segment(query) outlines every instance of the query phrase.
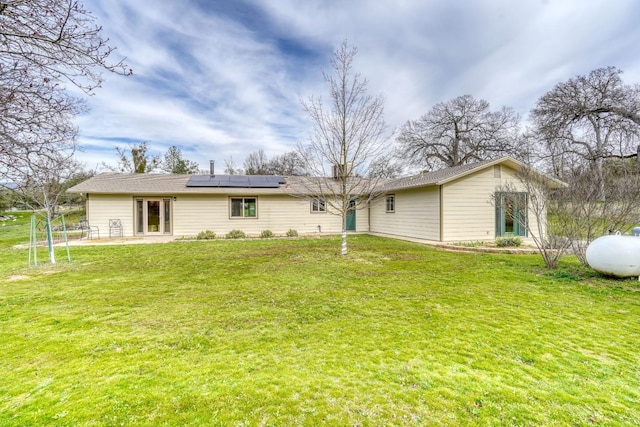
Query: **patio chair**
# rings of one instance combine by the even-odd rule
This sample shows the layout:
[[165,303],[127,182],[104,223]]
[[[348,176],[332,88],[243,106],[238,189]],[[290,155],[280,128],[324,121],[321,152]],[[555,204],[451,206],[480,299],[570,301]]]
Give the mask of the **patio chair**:
[[123,237],[123,227],[120,219],[109,219],[109,237]]
[[95,226],[91,226],[88,221],[88,220],[85,219],[80,221],[79,226],[80,224],[81,234],[80,238],[83,238],[86,232],[86,236],[90,239],[94,238],[94,233],[96,234],[98,239],[100,238],[99,229],[99,227]]

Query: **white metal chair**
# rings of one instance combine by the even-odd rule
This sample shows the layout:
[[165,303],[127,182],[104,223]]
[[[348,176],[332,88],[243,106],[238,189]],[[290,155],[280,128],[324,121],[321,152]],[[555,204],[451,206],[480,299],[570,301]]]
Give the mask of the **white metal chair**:
[[123,237],[123,227],[120,219],[109,219],[109,236],[110,238],[115,236],[119,237]]
[[91,240],[94,236],[94,232],[96,234],[98,239],[100,238],[99,227],[95,226],[91,226],[88,221],[88,220],[85,219],[80,221],[81,236],[79,237],[83,238],[86,232],[87,237]]

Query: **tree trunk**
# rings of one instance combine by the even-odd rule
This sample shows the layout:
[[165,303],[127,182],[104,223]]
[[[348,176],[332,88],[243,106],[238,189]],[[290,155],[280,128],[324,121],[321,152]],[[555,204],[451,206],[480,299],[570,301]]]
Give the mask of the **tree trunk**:
[[47,235],[48,249],[51,263],[54,264],[56,263],[54,250],[53,247],[53,239],[51,225],[51,220],[49,215],[47,212],[46,223],[46,229]]
[[341,255],[346,255],[347,253],[347,234],[346,230],[343,230],[342,235],[341,251]]
[[347,253],[347,232],[346,228],[347,218],[347,214],[343,212],[342,219],[342,234],[341,251],[341,255],[346,255]]

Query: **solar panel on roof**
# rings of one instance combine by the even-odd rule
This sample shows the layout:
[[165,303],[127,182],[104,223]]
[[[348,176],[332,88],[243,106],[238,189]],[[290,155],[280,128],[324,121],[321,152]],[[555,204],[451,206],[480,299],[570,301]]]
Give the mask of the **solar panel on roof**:
[[252,175],[195,175],[190,177],[186,185],[188,187],[211,187],[234,188],[279,188],[281,184],[285,184],[286,180],[280,176]]

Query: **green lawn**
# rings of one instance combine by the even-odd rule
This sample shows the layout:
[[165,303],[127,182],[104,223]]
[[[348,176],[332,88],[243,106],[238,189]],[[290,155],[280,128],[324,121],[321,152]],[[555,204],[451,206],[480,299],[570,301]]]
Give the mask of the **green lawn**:
[[9,247],[29,240],[18,223],[0,228],[0,425],[118,426],[123,425],[278,425],[363,425],[619,426],[640,425],[640,288],[637,280],[610,280],[597,277],[567,258],[559,271],[547,273],[539,256],[448,252],[415,244],[368,236],[350,236],[350,255],[339,257],[339,238],[232,241],[187,241],[154,245],[72,247],[73,262],[27,268],[27,250]]

